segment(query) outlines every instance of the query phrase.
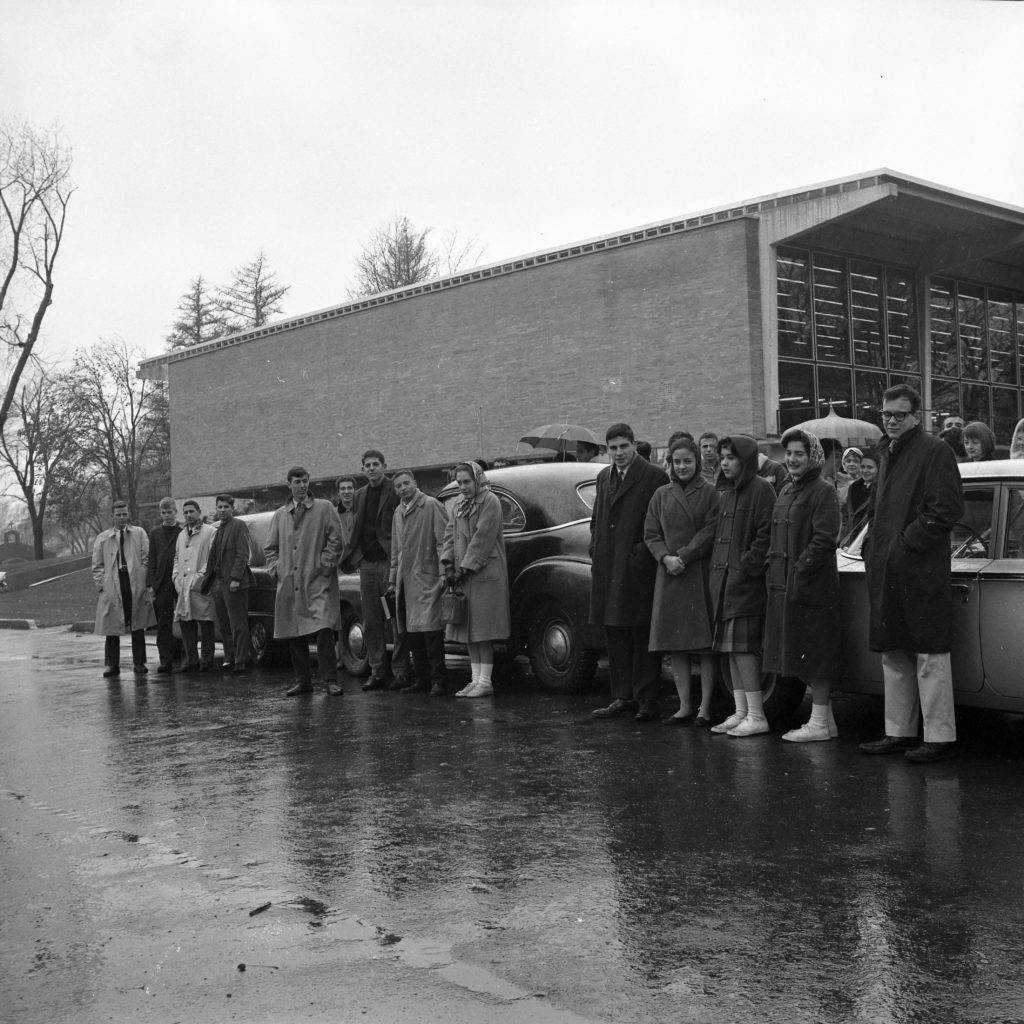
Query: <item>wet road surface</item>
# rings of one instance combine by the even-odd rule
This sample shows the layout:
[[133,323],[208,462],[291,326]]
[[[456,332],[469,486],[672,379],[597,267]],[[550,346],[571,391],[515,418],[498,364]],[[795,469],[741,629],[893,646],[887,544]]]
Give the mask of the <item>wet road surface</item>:
[[843,738],[834,744],[789,745],[772,736],[741,740],[626,721],[592,722],[587,714],[603,694],[554,698],[524,683],[490,701],[432,701],[421,695],[363,694],[354,680],[343,697],[282,698],[290,673],[271,669],[251,675],[102,680],[102,640],[46,630],[0,636],[0,1018],[13,1021],[292,1021],[686,1022],[1009,1021],[1024,1019],[1023,723],[1013,716],[967,711],[959,716],[964,749],[958,760],[928,767],[857,754],[856,743],[879,734],[882,704],[872,698],[840,698],[835,706]]

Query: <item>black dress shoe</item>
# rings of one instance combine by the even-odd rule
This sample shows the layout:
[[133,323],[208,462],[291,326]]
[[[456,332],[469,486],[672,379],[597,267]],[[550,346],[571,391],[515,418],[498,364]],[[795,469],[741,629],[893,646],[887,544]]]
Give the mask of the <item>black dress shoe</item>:
[[401,693],[410,693],[426,691],[429,685],[419,680],[415,680],[402,687],[399,691]]
[[634,717],[636,721],[645,722],[656,721],[659,717],[657,709],[652,706],[640,706]]
[[291,697],[306,694],[310,694],[314,692],[312,684],[308,679],[297,683],[285,692],[285,697]]
[[382,689],[386,686],[384,682],[380,677],[371,677],[367,682],[362,685],[361,689],[364,691],[370,691]]
[[429,692],[429,697],[443,697],[447,696],[447,689],[442,683],[434,683]]
[[120,670],[119,666],[111,666],[106,668],[102,674],[104,678],[116,677],[120,675]]
[[136,663],[133,667],[134,675],[143,675],[148,674],[148,666],[144,663]]
[[173,665],[169,664],[161,664],[163,663],[157,665],[156,672],[158,674],[169,674],[173,673],[174,669]]
[[909,750],[919,745],[916,737],[897,737],[887,735],[879,740],[861,743],[858,749],[863,753],[873,755],[886,755]]
[[192,674],[203,670],[201,666],[198,664],[184,664],[175,669],[174,670],[175,674]]
[[325,686],[326,691],[329,696],[340,696],[344,695],[344,689],[338,684],[334,682],[328,682]]
[[672,716],[662,719],[662,725],[680,727],[695,725],[696,719],[692,713],[685,716]]
[[402,691],[408,684],[408,680],[403,677],[399,678],[393,678],[389,680],[386,687],[389,691],[398,692]]
[[215,670],[215,666],[212,662],[210,663],[200,663],[195,671],[201,673],[206,672],[210,672]]
[[698,715],[694,721],[694,725],[700,728],[709,729],[711,728],[712,724],[711,720],[704,716]]
[[240,662],[235,664],[231,670],[232,674],[239,675],[249,674],[248,673],[251,667],[248,662]]
[[615,699],[608,706],[596,709],[591,712],[591,717],[600,719],[607,718],[618,717],[634,713],[635,706],[632,702],[619,699]]
[[957,751],[956,742],[930,742],[926,741],[914,749],[907,750],[904,756],[906,760],[917,763],[930,763],[956,757]]

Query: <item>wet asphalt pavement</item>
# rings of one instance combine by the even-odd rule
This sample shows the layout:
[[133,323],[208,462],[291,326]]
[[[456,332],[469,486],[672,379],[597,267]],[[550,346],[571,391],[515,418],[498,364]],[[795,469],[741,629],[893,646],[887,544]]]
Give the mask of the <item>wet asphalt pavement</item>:
[[[216,674],[166,682],[101,679],[102,639],[47,630],[0,635],[0,1021],[281,1021],[694,1022],[1009,1021],[1024,1019],[1024,799],[1024,722],[1014,716],[972,712],[960,715],[964,751],[958,760],[928,767],[857,754],[856,743],[880,733],[881,701],[860,697],[837,700],[840,742],[796,746],[772,736],[740,740],[628,721],[592,722],[587,713],[604,695],[545,695],[525,681],[490,701],[433,701],[421,695],[363,694],[354,680],[343,698],[283,699],[287,670],[265,670],[243,679]],[[458,686],[469,676],[465,664],[453,661]]]

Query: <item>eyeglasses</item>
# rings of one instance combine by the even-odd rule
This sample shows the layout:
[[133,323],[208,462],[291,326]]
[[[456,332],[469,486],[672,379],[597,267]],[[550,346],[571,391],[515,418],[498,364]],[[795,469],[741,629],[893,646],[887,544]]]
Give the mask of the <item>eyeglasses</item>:
[[904,421],[908,415],[912,415],[912,412],[902,411],[889,411],[883,410],[881,413],[881,417],[885,420],[890,420],[900,423]]

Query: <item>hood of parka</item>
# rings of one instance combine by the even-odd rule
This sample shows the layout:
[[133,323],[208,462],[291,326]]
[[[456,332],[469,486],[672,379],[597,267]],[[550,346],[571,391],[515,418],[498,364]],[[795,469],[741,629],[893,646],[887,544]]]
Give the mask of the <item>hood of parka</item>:
[[731,486],[738,490],[742,489],[757,475],[758,467],[758,449],[756,440],[752,436],[741,434],[735,434],[722,438],[719,442],[720,447],[728,445],[740,460],[741,464],[741,472],[739,477],[733,481],[726,479],[720,470],[717,486]]

